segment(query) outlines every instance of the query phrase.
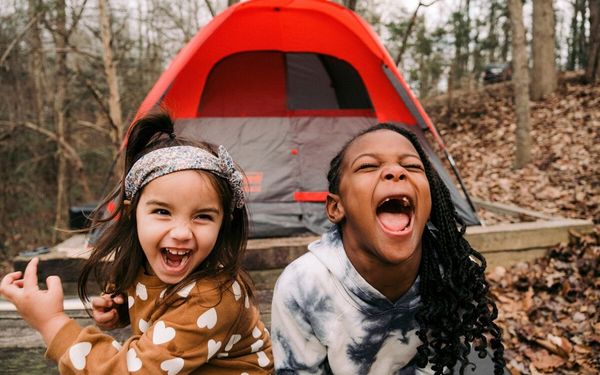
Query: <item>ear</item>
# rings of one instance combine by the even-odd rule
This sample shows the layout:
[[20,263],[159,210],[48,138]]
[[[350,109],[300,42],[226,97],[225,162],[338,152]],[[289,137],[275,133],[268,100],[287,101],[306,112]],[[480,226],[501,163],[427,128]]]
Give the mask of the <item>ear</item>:
[[340,223],[343,219],[345,215],[344,209],[340,197],[336,194],[328,193],[326,200],[326,209],[327,215],[329,219],[332,223],[336,224]]

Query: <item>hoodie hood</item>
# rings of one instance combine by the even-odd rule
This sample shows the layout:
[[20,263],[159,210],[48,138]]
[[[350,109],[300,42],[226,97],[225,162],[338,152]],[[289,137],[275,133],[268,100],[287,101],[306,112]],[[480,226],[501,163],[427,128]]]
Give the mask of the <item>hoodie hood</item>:
[[309,244],[308,249],[328,270],[339,282],[355,304],[360,309],[371,314],[381,313],[381,312],[392,309],[408,310],[416,308],[420,304],[419,287],[419,276],[415,281],[409,290],[394,303],[387,299],[384,295],[371,285],[359,274],[346,255],[342,240],[341,234],[337,225],[333,225],[320,239]]

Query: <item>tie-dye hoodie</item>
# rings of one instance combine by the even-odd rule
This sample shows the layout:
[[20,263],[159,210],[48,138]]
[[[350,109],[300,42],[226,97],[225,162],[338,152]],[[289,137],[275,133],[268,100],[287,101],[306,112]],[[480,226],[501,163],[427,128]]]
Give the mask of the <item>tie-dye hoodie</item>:
[[329,374],[328,373],[353,375],[372,374],[432,374],[431,369],[420,369],[409,363],[421,342],[416,335],[417,325],[415,317],[420,301],[418,290],[418,279],[406,294],[393,303],[366,281],[357,271],[346,256],[338,229],[334,227],[319,240],[309,244],[309,251],[286,267],[275,286],[272,309],[272,333],[274,361],[277,373]]

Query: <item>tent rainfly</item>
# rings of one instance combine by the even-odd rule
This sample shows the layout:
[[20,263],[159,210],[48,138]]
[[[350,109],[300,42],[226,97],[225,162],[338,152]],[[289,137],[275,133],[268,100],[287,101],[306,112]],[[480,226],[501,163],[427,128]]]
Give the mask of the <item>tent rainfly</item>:
[[[249,0],[230,7],[202,28],[174,59],[158,80],[138,109],[138,117],[159,105],[169,110],[176,122],[176,134],[224,145],[246,173],[252,237],[287,236],[310,232],[321,234],[329,224],[323,206],[327,189],[326,174],[331,158],[351,136],[378,122],[390,122],[406,127],[417,135],[435,167],[449,188],[457,211],[468,225],[478,225],[479,221],[454,164],[433,124],[395,66],[392,59],[368,24],[353,12],[335,3],[324,0]],[[427,131],[444,152],[462,188],[461,194],[425,136]]]

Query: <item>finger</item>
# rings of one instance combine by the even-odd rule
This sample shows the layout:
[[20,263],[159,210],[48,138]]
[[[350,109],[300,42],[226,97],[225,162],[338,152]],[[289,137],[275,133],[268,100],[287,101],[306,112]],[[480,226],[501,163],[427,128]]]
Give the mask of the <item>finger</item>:
[[103,309],[107,308],[111,306],[112,302],[110,299],[106,300],[103,296],[101,297],[93,297],[91,300],[92,307],[98,309]]
[[37,269],[39,258],[35,257],[28,264],[25,270],[23,278],[24,282],[23,287],[26,289],[37,289],[38,287]]
[[124,302],[124,296],[121,294],[117,294],[112,300],[117,304],[123,304]]
[[5,276],[0,283],[0,294],[13,302],[19,291],[18,285],[15,287],[16,278],[17,280],[21,273],[20,271],[17,272],[13,272],[6,275]]
[[18,286],[16,287],[22,288],[23,286],[23,279],[18,279],[13,282],[13,285]]
[[52,295],[57,296],[61,298],[64,296],[63,291],[61,280],[59,276],[54,275],[46,278],[46,284],[48,289],[48,293]]
[[110,322],[115,319],[115,316],[116,312],[114,309],[106,312],[98,312],[97,310],[92,313],[93,318],[96,323],[99,324],[105,324]]
[[10,285],[14,283],[21,277],[22,272],[20,271],[15,271],[17,272],[12,272],[5,275],[0,283],[0,287],[2,287]]

